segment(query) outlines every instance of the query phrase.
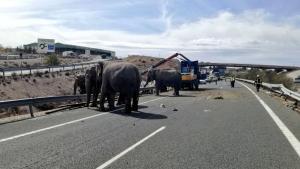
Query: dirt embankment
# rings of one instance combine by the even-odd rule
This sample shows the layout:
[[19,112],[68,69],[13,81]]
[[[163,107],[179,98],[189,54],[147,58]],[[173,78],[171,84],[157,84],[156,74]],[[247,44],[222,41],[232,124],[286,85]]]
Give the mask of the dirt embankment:
[[[37,73],[31,76],[28,75],[21,78],[20,76],[8,77],[4,79],[1,79],[0,84],[0,100],[13,100],[18,99],[39,97],[48,96],[58,96],[69,95],[73,93],[73,87],[75,76],[75,74],[80,72],[59,72],[55,73]],[[13,115],[24,114],[30,113],[27,105],[22,107],[16,107],[9,109],[0,109],[0,118],[9,116]],[[53,103],[49,104],[44,104],[34,106],[34,111],[51,109],[56,107],[60,104]]]
[[[132,55],[130,55],[126,58],[123,59],[126,61],[135,64],[140,70],[141,71],[145,70],[151,66],[157,63],[162,60],[164,59],[162,58],[160,58],[148,56]],[[179,70],[180,66],[180,62],[178,60],[174,59],[171,60],[163,64],[158,67],[160,69],[174,69]]]
[[53,73],[43,74],[39,76],[28,76],[21,78],[22,77],[7,78],[0,83],[0,100],[18,99],[25,98],[31,98],[35,97],[48,96],[50,95],[55,96],[71,94],[73,90],[72,88],[74,80],[74,76],[69,73],[59,72],[61,73]]

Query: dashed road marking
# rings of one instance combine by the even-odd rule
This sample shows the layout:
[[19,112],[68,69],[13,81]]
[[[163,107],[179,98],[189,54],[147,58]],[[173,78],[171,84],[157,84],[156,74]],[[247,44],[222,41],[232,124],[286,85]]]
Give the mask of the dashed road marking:
[[103,169],[111,164],[129,152],[133,150],[138,146],[155,135],[160,132],[166,128],[167,127],[163,126],[144,138],[131,146],[120,153],[98,167],[95,169]]

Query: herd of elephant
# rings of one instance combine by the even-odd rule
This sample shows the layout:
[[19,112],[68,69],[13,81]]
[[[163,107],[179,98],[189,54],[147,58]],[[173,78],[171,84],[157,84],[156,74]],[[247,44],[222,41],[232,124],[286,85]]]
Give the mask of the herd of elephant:
[[[138,110],[138,103],[140,90],[141,80],[141,75],[138,69],[134,64],[126,62],[100,62],[95,66],[90,68],[86,71],[85,75],[80,75],[76,77],[74,84],[74,96],[76,93],[78,87],[80,94],[87,94],[87,99],[86,106],[97,107],[97,99],[100,92],[100,99],[99,103],[100,107],[100,111],[106,111],[104,104],[106,98],[108,102],[108,107],[111,112],[115,107],[114,103],[116,93],[119,93],[119,97],[117,103],[117,105],[125,104],[125,112],[128,113]],[[179,96],[179,92],[181,83],[181,74],[175,70],[170,70],[152,69],[148,71],[146,83],[144,87],[151,81],[155,81],[155,87],[156,95],[159,95],[160,90],[167,87],[174,87],[174,96]],[[90,105],[91,100],[91,96],[93,96],[92,105]]]

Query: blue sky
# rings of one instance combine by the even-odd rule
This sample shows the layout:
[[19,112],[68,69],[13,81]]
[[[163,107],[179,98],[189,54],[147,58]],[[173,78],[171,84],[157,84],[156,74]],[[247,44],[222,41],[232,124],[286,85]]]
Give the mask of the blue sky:
[[106,49],[115,50],[118,56],[124,57],[130,54],[139,54],[166,57],[175,52],[181,52],[191,58],[203,61],[251,63],[296,65],[300,66],[299,56],[300,52],[300,2],[293,0],[286,1],[272,0],[261,1],[257,0],[188,0],[97,0],[38,0],[0,0],[0,44],[7,46],[15,46],[32,42],[39,38],[53,38],[58,42],[69,43]]

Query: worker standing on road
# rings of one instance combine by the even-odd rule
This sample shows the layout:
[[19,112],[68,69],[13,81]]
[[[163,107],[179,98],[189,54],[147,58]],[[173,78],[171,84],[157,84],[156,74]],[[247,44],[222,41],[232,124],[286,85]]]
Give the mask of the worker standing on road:
[[259,90],[262,84],[262,82],[259,75],[257,75],[257,77],[255,81],[255,85],[256,85],[257,92],[259,92]]
[[235,77],[231,77],[230,81],[231,85],[231,88],[234,88],[235,82]]

